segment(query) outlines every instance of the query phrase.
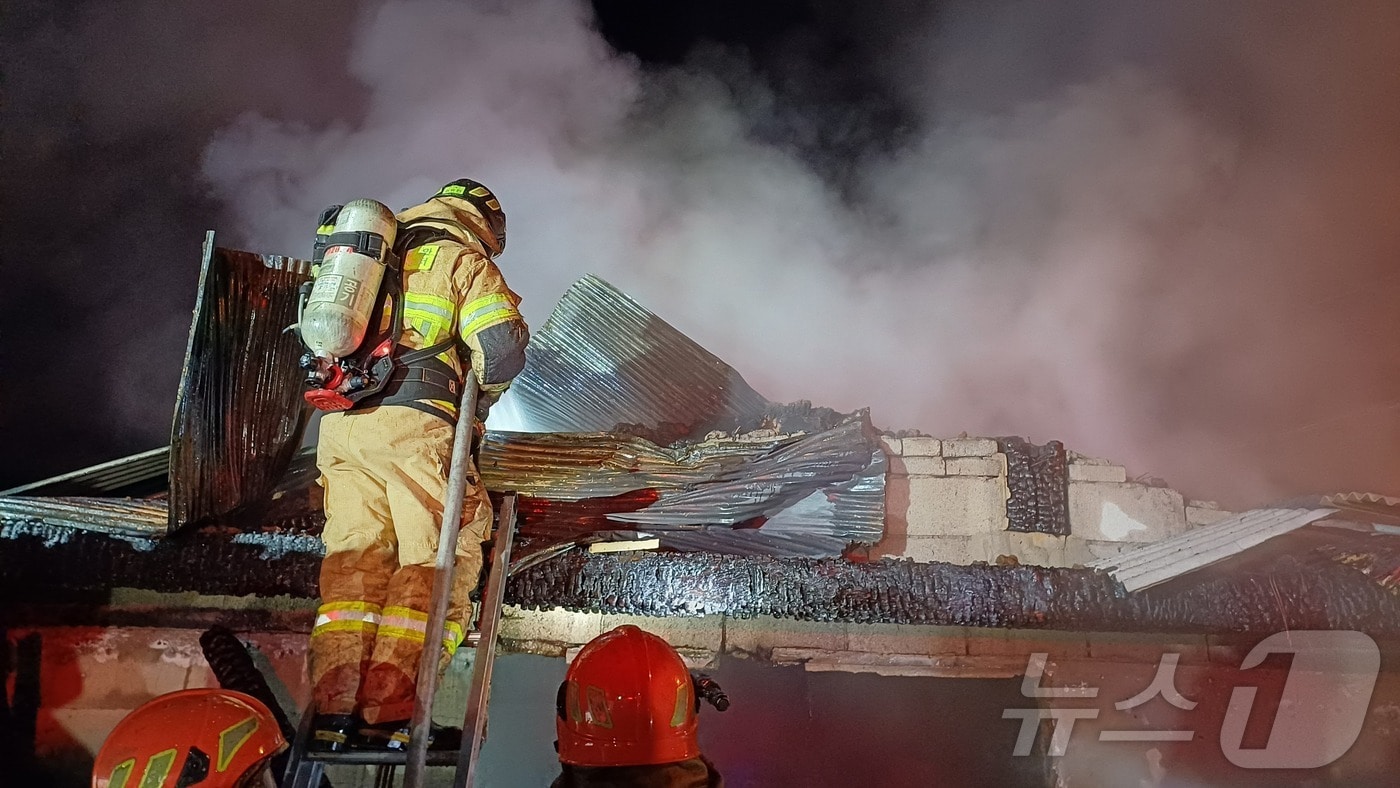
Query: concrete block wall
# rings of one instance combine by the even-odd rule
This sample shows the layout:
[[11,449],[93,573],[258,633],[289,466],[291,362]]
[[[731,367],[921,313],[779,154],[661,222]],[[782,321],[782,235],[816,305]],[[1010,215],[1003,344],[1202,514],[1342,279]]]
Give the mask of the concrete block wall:
[[872,551],[875,557],[900,557],[922,562],[941,561],[960,564],[991,563],[1013,555],[1019,563],[1060,567],[1082,565],[1181,533],[1193,527],[1205,527],[1231,515],[1207,503],[1185,501],[1180,493],[1169,488],[1130,481],[1124,466],[1070,452],[1068,501],[1071,535],[1063,536],[1008,531],[1006,502],[1009,495],[1006,458],[992,438],[889,437],[882,438],[882,446],[889,458],[886,510],[886,538]]

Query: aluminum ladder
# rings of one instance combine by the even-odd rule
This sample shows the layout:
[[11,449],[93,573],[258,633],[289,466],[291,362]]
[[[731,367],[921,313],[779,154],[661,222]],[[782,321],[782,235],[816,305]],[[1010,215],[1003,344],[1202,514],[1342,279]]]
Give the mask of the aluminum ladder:
[[[476,652],[462,733],[463,739],[460,751],[422,749],[421,754],[412,751],[353,750],[341,753],[320,753],[307,750],[314,710],[307,709],[300,722],[283,782],[284,788],[318,788],[326,765],[375,765],[380,766],[375,786],[392,786],[397,767],[410,765],[411,758],[418,757],[416,768],[421,775],[427,766],[456,766],[455,787],[464,788],[474,784],[483,737],[505,585],[515,528],[516,500],[512,493],[505,496],[500,507],[491,555],[491,565],[482,599],[475,648]],[[425,647],[423,663],[436,665],[436,659],[429,660],[430,650]],[[431,695],[427,709],[431,714]]]

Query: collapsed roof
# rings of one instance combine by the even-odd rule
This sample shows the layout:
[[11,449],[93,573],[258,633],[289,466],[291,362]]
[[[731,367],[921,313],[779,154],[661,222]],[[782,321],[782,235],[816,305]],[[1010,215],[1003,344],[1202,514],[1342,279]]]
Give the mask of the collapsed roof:
[[[574,285],[532,341],[529,363],[500,408],[533,432],[488,432],[480,465],[489,488],[520,491],[524,561],[515,564],[506,599],[520,605],[665,615],[716,613],[880,622],[1156,631],[1272,631],[1282,627],[1345,628],[1400,635],[1399,500],[1356,494],[1288,504],[1304,514],[1244,514],[1235,527],[1202,530],[1103,562],[1105,570],[836,560],[849,545],[874,543],[883,533],[886,462],[866,413],[840,414],[804,403],[780,407],[757,394],[737,372],[604,281],[588,276]],[[305,421],[294,341],[280,329],[293,321],[291,295],[306,277],[304,262],[217,248],[209,238],[170,446],[0,493],[0,590],[11,598],[46,602],[123,586],[204,593],[315,596],[321,517],[313,457],[300,447]],[[1009,461],[1055,473],[1008,473],[1008,483],[1047,487],[1019,498],[1051,509],[1029,518],[1064,533],[1062,447],[1049,454],[1007,439],[999,442]],[[573,544],[653,535],[666,551],[646,555],[590,555]],[[1301,527],[1321,508],[1353,516],[1342,528]],[[1155,576],[1131,579],[1136,567]]]
[[[488,489],[519,491],[524,555],[574,543],[654,536],[663,548],[721,553],[831,557],[853,544],[874,544],[883,532],[885,457],[865,413],[844,415],[803,403],[781,407],[757,394],[736,371],[605,281],[589,275],[573,285],[532,339],[525,368],[499,406],[531,432],[488,432],[479,462]],[[284,328],[295,320],[295,293],[310,274],[306,262],[219,248],[208,238],[168,455],[168,493],[127,501],[98,496],[149,483],[165,470],[156,451],[21,488],[26,497],[0,499],[0,518],[157,538],[185,527],[214,524],[244,530],[267,528],[314,532],[322,525],[313,458],[299,450],[308,415],[301,398],[300,346]],[[56,491],[80,497],[35,498]]]

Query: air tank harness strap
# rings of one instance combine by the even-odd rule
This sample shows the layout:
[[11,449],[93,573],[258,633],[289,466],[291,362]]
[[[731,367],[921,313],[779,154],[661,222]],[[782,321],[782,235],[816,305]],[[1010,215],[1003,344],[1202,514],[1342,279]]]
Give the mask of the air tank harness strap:
[[455,338],[431,346],[407,353],[397,359],[394,370],[384,387],[373,395],[357,403],[357,407],[373,407],[381,404],[407,407],[439,417],[451,424],[456,424],[456,413],[434,405],[431,401],[458,403],[461,391],[460,379],[448,364],[434,357],[452,348]]
[[345,231],[333,233],[326,237],[324,244],[326,249],[341,246],[348,246],[353,248],[359,253],[378,259],[383,248],[385,239],[377,233],[366,231]]

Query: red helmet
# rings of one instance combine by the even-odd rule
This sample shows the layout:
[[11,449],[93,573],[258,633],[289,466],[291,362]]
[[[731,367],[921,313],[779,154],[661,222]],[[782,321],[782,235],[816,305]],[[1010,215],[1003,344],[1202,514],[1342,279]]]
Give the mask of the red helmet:
[[671,763],[698,757],[697,707],[692,678],[678,653],[666,641],[633,625],[623,625],[599,636],[584,646],[569,667],[559,693],[556,724],[560,762],[576,766],[597,767]]
[[178,785],[200,788],[242,788],[256,783],[269,760],[287,746],[274,715],[261,703],[246,694],[220,689],[189,689],[162,695],[140,706],[120,721],[103,744],[94,761],[92,788],[174,788]]

